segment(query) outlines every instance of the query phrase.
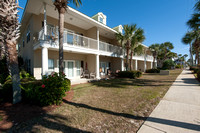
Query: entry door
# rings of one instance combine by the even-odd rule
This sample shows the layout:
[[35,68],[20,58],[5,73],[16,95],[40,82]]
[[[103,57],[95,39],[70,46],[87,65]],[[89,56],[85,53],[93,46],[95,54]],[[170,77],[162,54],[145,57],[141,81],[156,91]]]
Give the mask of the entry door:
[[74,63],[75,65],[74,61],[67,61],[67,77],[69,78],[73,78],[74,76]]

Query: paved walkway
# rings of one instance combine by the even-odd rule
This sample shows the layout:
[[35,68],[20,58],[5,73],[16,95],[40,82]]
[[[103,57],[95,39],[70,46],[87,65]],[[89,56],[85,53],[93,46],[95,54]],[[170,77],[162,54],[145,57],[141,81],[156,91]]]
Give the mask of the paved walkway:
[[138,132],[139,133],[196,133],[200,133],[200,86],[199,82],[195,79],[192,73],[188,70],[184,70],[178,77],[166,94],[155,109],[154,110],[149,117],[142,126]]

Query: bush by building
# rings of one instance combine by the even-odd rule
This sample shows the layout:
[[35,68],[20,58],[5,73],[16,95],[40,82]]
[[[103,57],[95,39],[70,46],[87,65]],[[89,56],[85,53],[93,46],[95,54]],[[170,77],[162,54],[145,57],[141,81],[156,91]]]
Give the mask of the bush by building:
[[[55,104],[59,104],[62,102],[62,98],[65,96],[65,92],[69,90],[71,85],[70,80],[65,78],[65,76],[64,74],[52,73],[52,74],[48,76],[44,76],[42,80],[37,80],[24,71],[23,70],[20,74],[22,93],[22,101],[25,102],[42,106]],[[5,101],[12,102],[13,95],[12,82],[9,76],[8,75],[7,80],[3,85],[3,89],[0,90],[0,97]]]
[[133,79],[138,78],[142,76],[142,72],[140,71],[122,71],[118,73],[118,77],[123,78],[129,78]]
[[153,69],[148,69],[147,68],[146,73],[160,73],[160,69],[155,69],[157,68]]

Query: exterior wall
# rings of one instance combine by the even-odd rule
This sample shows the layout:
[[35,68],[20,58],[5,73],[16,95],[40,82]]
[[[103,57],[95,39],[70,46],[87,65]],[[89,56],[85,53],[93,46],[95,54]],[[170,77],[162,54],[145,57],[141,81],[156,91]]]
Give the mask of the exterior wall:
[[97,29],[98,28],[94,27],[89,29],[86,31],[86,36],[90,38],[97,39]]
[[132,65],[133,63],[133,70],[136,70],[135,64],[136,64],[134,59]]
[[121,58],[114,58],[114,56],[111,60],[111,71],[115,73],[117,69],[118,70],[119,70],[123,69],[120,67],[122,67],[121,62]]
[[[74,31],[74,32],[79,34],[83,34],[83,36],[89,37],[95,39],[97,39],[97,29],[96,27],[90,28],[92,29],[85,30],[81,28],[70,24],[65,22],[64,24],[64,28]],[[39,32],[42,28],[42,22],[44,19],[44,15],[42,14],[38,15],[39,16],[35,15],[34,14],[34,19],[36,22],[34,25],[35,32]],[[54,26],[58,26],[58,20],[51,17],[47,16],[47,24]]]
[[110,62],[111,64],[110,69],[111,67],[111,71],[115,73],[117,69],[118,70],[121,70],[121,58],[109,57],[104,56],[100,56],[100,62]]
[[[29,60],[30,58],[31,62],[31,66],[30,64],[31,69],[31,73],[33,74],[34,58],[33,53],[34,55],[33,46],[33,39],[34,31],[33,33],[34,29],[34,20],[32,15],[27,22],[28,23],[22,25],[26,25],[24,29],[21,29],[20,34],[21,32],[21,36],[18,41],[18,45],[20,45],[20,49],[18,49],[18,55],[22,57],[24,61],[27,60]],[[27,38],[26,36],[27,32],[29,26],[30,30],[30,40],[27,44]],[[23,39],[24,41],[24,48],[23,45]]]
[[106,42],[111,44],[112,43],[112,39],[107,38],[102,36],[99,36],[100,41]]
[[[146,62],[147,69],[151,69],[151,62],[146,61],[148,62]],[[152,63],[152,65],[153,65],[153,64]]]
[[[86,62],[85,63],[87,63],[87,68],[88,68],[89,72],[96,72],[96,58],[95,55],[87,55],[87,57],[86,57]],[[85,67],[86,67],[86,64],[85,64]],[[86,69],[86,68],[85,69]]]
[[138,59],[138,70],[142,71],[143,73],[144,71],[144,61],[139,61]]
[[33,67],[34,72],[35,73],[33,73],[35,78],[37,79],[41,79],[42,77],[41,78],[42,70],[42,53],[41,49],[38,49],[34,51],[34,69]]

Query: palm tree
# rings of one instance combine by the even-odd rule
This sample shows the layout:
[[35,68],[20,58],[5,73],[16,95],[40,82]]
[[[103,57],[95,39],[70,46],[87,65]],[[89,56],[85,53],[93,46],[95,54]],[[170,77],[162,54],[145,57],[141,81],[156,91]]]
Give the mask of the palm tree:
[[197,0],[197,1],[194,7],[196,12],[200,12],[200,0]]
[[174,47],[172,43],[170,42],[166,42],[161,44],[159,49],[161,50],[159,50],[158,59],[160,67],[162,67],[163,63],[169,56],[168,55],[170,51],[171,53],[171,51]]
[[126,61],[125,65],[126,67],[126,71],[128,71],[129,61],[129,57],[131,46],[132,37],[134,36],[134,32],[136,31],[136,24],[132,24],[134,25],[124,25],[123,28],[124,29],[124,33],[118,33],[116,34],[116,38],[121,45],[126,49]]
[[190,51],[189,49],[190,53],[190,63],[193,67],[193,58],[192,47],[192,43],[194,39],[194,37],[193,32],[187,32],[183,38],[182,37],[182,42],[185,44],[189,44],[190,46]]
[[158,53],[160,48],[160,44],[156,43],[157,44],[153,44],[149,46],[149,47],[153,54],[153,59],[154,57],[153,62],[153,68],[156,68],[155,61],[156,60],[157,60]]
[[130,61],[130,70],[134,70],[133,69],[132,59],[133,55],[138,54],[136,55],[140,55],[142,54],[144,50],[143,51],[144,47],[140,44],[144,41],[145,37],[144,34],[144,30],[140,28],[137,28],[139,29],[135,29],[137,30],[135,31],[131,41],[131,46]]
[[21,100],[21,95],[20,80],[18,64],[17,52],[16,48],[17,40],[19,37],[19,30],[18,13],[18,7],[19,9],[18,1],[16,0],[5,0],[0,2],[0,25],[1,29],[0,36],[0,44],[5,46],[4,47],[6,52],[8,64],[8,68],[10,69],[11,73],[12,82],[13,92],[13,102],[14,104],[20,102]]
[[69,2],[73,2],[77,7],[81,6],[79,5],[82,4],[81,0],[54,0],[54,5],[58,11],[59,17],[59,23],[58,21],[59,25],[59,72],[63,73],[64,68],[63,59],[63,41],[64,25],[64,16],[67,9],[68,5]]

